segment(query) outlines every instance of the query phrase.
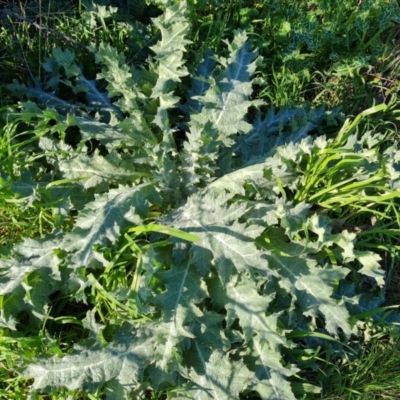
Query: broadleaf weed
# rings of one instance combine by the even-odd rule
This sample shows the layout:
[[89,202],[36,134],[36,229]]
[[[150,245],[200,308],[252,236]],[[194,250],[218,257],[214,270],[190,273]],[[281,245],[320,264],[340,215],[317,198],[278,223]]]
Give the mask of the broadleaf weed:
[[[354,351],[372,330],[384,331],[398,316],[383,309],[385,276],[382,259],[388,255],[392,269],[398,248],[398,151],[390,124],[396,123],[395,102],[370,108],[343,125],[337,108],[326,114],[324,107],[270,108],[254,94],[254,89],[266,88],[262,96],[279,105],[298,104],[311,77],[310,71],[327,52],[322,21],[336,18],[326,1],[316,8],[307,1],[292,5],[269,1],[264,10],[257,1],[252,13],[246,2],[222,3],[217,26],[210,23],[210,4],[163,1],[163,13],[149,25],[139,21],[127,22],[123,31],[132,41],[138,33],[141,43],[155,54],[147,60],[127,56],[123,38],[118,35],[118,9],[94,4],[86,6],[88,23],[102,31],[90,47],[92,67],[86,69],[72,51],[56,48],[43,59],[46,73],[34,81],[9,85],[10,94],[21,100],[18,105],[3,111],[6,119],[1,129],[1,174],[3,195],[25,206],[39,222],[21,243],[10,246],[0,261],[0,325],[4,334],[0,339],[7,363],[0,389],[9,394],[13,384],[16,393],[33,398],[163,398],[234,399],[245,398],[284,399],[306,398],[327,390],[325,380],[315,372],[322,365],[330,378],[341,369],[340,360],[353,361]],[[377,1],[360,18],[357,33],[363,52],[372,51],[389,25],[386,5]],[[246,33],[234,27],[264,24],[266,15],[271,28],[257,38],[272,45],[253,49]],[[375,134],[367,116],[386,113],[390,123],[382,122],[382,134]],[[333,49],[340,44],[341,28],[333,24],[327,33]],[[338,15],[348,14],[349,21],[357,17],[355,8],[346,2]],[[119,7],[143,7],[136,17],[142,21],[149,7],[129,1]],[[271,77],[263,70],[271,59],[276,87],[268,93]],[[29,393],[16,376],[31,378]],[[327,137],[320,135],[330,127],[338,134]],[[347,37],[346,52],[352,51],[351,38]],[[286,93],[295,84],[295,98]],[[202,12],[201,18],[192,18],[196,9]],[[371,37],[368,28],[380,24]],[[358,76],[363,67],[347,72]],[[348,390],[363,392],[355,383]],[[295,60],[303,74],[295,74]],[[25,354],[18,365],[17,354]],[[203,45],[196,38],[208,38]]]

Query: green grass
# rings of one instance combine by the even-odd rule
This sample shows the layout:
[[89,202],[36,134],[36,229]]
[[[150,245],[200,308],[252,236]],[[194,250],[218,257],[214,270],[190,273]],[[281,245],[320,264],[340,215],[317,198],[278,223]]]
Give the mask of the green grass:
[[[0,50],[3,55],[0,59],[0,99],[3,105],[10,102],[9,93],[4,89],[5,85],[11,83],[16,77],[25,84],[35,79],[46,81],[46,71],[43,67],[44,60],[52,55],[52,51],[55,47],[68,48],[75,52],[78,62],[89,77],[94,78],[97,71],[93,69],[94,63],[94,57],[88,47],[93,44],[97,45],[101,42],[108,43],[121,52],[125,52],[130,62],[139,62],[148,56],[149,52],[148,48],[154,41],[156,37],[143,25],[140,32],[135,38],[135,42],[128,39],[130,32],[140,23],[134,18],[127,18],[127,10],[114,8],[95,4],[91,6],[88,1],[85,7],[81,1],[74,2],[59,0],[32,0],[18,5],[11,1],[4,1],[4,8],[0,10]],[[148,8],[148,18],[157,15],[157,9]]]
[[[399,21],[397,1],[372,0],[361,2],[359,7],[356,2],[323,1],[317,6],[314,1],[305,0],[281,4],[279,0],[218,2],[214,0],[207,2],[191,0],[193,31],[193,41],[201,43],[200,51],[196,48],[193,57],[203,53],[206,48],[211,48],[218,53],[222,48],[222,40],[233,35],[233,29],[246,29],[266,62],[262,75],[266,83],[259,91],[259,97],[277,106],[302,104],[306,101],[315,105],[324,104],[331,108],[341,105],[347,114],[355,114],[388,97],[397,85],[397,78],[384,71],[391,53],[396,54],[396,25]],[[94,74],[93,61],[87,47],[92,43],[107,42],[120,51],[125,51],[129,60],[139,60],[148,55],[148,47],[155,38],[144,30],[142,39],[134,43],[126,39],[133,24],[139,23],[133,18],[126,20],[126,7],[120,13],[110,12],[109,8],[100,10],[78,2],[72,10],[68,2],[49,0],[28,2],[0,12],[4,25],[0,33],[0,47],[4,55],[0,62],[2,84],[11,82],[17,69],[21,78],[43,77],[45,73],[41,68],[44,59],[50,55],[54,46],[68,47],[75,51],[77,58],[87,72]],[[156,10],[147,8],[143,10],[142,21],[157,14]],[[1,96],[4,102],[8,95],[2,88]],[[130,1],[110,4],[129,6]]]
[[345,361],[328,366],[323,370],[319,371],[317,379],[324,388],[321,398],[328,400],[340,399],[347,400],[376,400],[380,399],[397,400],[400,389],[398,358],[400,355],[400,343],[398,339],[392,340],[389,338],[374,339],[365,345],[360,355],[357,359]]
[[[345,228],[357,234],[357,248],[361,250],[373,249],[380,253],[387,278],[387,305],[400,305],[399,278],[400,223],[398,189],[392,189],[379,170],[364,180],[358,181],[353,177],[342,178],[341,164],[358,166],[363,160],[342,149],[350,132],[362,134],[368,131],[381,134],[380,142],[371,147],[378,152],[399,141],[399,103],[396,96],[400,88],[398,37],[398,20],[390,22],[388,13],[399,8],[398,2],[378,0],[362,2],[360,8],[354,1],[326,2],[325,10],[312,1],[284,2],[276,0],[207,2],[191,0],[194,44],[190,56],[193,60],[210,46],[218,55],[223,51],[222,40],[232,36],[234,29],[246,29],[264,58],[264,67],[261,75],[265,82],[258,89],[257,97],[274,106],[324,105],[329,109],[340,105],[347,117],[383,102],[389,105],[386,111],[347,125],[338,132],[331,147],[311,155],[303,170],[304,180],[293,200],[312,204],[337,221],[338,229]],[[97,71],[89,47],[91,43],[107,42],[125,54],[131,62],[140,61],[148,55],[157,33],[145,23],[141,28],[142,35],[135,44],[127,39],[133,24],[140,24],[137,20],[112,13],[101,19],[99,9],[90,11],[79,1],[70,12],[69,2],[29,1],[0,12],[0,53],[0,102],[3,107],[12,106],[18,99],[4,87],[17,77],[27,84],[33,77],[45,82],[48,73],[41,67],[55,46],[72,49],[86,73],[93,78]],[[366,325],[366,337],[354,340],[362,350],[359,357],[337,360],[335,350],[330,354],[300,354],[295,357],[306,359],[304,366],[317,365],[317,372],[312,375],[299,375],[298,382],[322,385],[322,393],[303,397],[319,399],[396,399],[400,390],[400,372],[397,367],[400,349],[395,330],[372,319]],[[25,399],[31,382],[17,376],[22,361],[31,360],[38,354],[61,354],[70,348],[71,344],[85,337],[81,321],[87,310],[70,296],[58,296],[46,322],[39,330],[30,329],[29,324],[22,326],[16,334],[7,329],[0,329],[0,399]],[[113,248],[100,249],[111,265],[102,274],[91,274],[92,286],[90,302],[95,305],[101,322],[119,318],[126,313],[136,319],[135,303],[130,306],[122,305],[112,293],[118,287],[129,290],[136,286],[141,249],[148,245],[146,235],[128,231]],[[40,237],[54,229],[68,230],[68,221],[61,220],[44,198],[29,205],[21,203],[10,182],[0,177],[0,239],[1,253],[6,254],[13,244],[25,237]],[[0,141],[0,162],[10,175],[18,177],[24,169],[36,171],[41,166],[32,143],[39,133],[31,130],[30,135],[20,137],[16,127],[2,125]],[[49,396],[38,396],[37,399],[102,399],[105,393],[87,394],[60,390]],[[167,398],[165,393],[154,393],[149,389],[147,398],[154,400]],[[157,14],[156,8],[147,8],[146,17]],[[62,326],[63,334],[56,336]]]
[[381,90],[385,91],[393,85],[382,72],[385,62],[396,46],[397,33],[394,25],[399,23],[397,2],[367,1],[359,4],[355,2],[327,1],[316,2],[305,0],[294,2],[283,2],[275,0],[256,1],[204,2],[192,0],[193,9],[196,14],[193,18],[196,28],[195,37],[206,38],[204,48],[210,47],[219,52],[222,36],[230,35],[233,29],[241,28],[249,32],[265,61],[263,77],[267,83],[260,91],[260,97],[277,106],[302,104],[305,100],[315,105],[324,104],[333,107],[341,104],[348,114],[354,114],[372,105],[377,99]]

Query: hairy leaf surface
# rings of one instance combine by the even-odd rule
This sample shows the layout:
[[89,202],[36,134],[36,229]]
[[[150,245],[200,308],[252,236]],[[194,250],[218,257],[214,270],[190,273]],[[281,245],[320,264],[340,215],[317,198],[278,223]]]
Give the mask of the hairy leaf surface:
[[31,364],[24,371],[24,376],[35,378],[32,390],[48,390],[62,385],[70,390],[79,389],[91,392],[108,381],[125,395],[139,382],[143,374],[143,370],[151,356],[155,338],[143,330],[138,330],[134,334],[127,332],[118,332],[113,343],[105,347],[96,341],[89,341],[75,345],[72,353],[60,358],[56,356],[43,361],[39,364]]
[[157,196],[151,184],[142,184],[132,188],[126,187],[111,190],[106,194],[98,196],[95,201],[88,203],[85,209],[78,217],[74,229],[66,235],[61,247],[72,254],[70,260],[73,267],[88,266],[95,260],[92,247],[96,244],[106,244],[114,241],[118,239],[122,229],[130,224],[140,222],[141,218],[140,215],[144,215],[149,205],[149,199],[157,200]]

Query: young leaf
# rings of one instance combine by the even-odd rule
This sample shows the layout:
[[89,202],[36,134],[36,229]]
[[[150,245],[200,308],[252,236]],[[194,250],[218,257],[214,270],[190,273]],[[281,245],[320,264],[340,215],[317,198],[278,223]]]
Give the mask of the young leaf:
[[357,259],[363,266],[358,272],[375,279],[379,286],[383,287],[385,283],[385,272],[382,268],[378,262],[382,258],[377,254],[366,251],[354,251],[355,255]]
[[225,68],[220,74],[210,81],[209,87],[203,96],[199,96],[195,98],[203,104],[198,107],[202,110],[197,114],[193,114],[189,126],[188,140],[184,145],[184,150],[182,154],[185,187],[189,193],[193,191],[193,186],[203,181],[208,184],[218,167],[219,150],[224,147],[230,147],[233,143],[231,137],[235,134],[248,132],[251,127],[244,119],[250,105],[256,105],[262,103],[249,101],[249,97],[252,92],[252,86],[250,78],[254,73],[257,65],[257,52],[250,52],[250,43],[246,42],[248,36],[243,32],[236,32],[233,42],[229,44],[230,56],[226,62],[222,61]]
[[163,131],[170,131],[169,120],[167,110],[173,106],[179,101],[178,97],[173,96],[173,91],[183,76],[187,76],[188,72],[184,66],[183,54],[186,50],[186,46],[191,43],[186,37],[189,31],[189,24],[185,16],[186,8],[186,1],[182,1],[172,6],[167,8],[165,14],[153,20],[154,25],[161,30],[161,40],[151,48],[155,53],[155,62],[154,71],[157,75],[157,81],[152,90],[151,98],[159,99],[159,106],[154,121]]
[[192,88],[188,91],[187,96],[187,100],[185,104],[180,107],[184,112],[188,119],[191,113],[198,113],[202,111],[203,103],[197,99],[205,94],[208,89],[209,89],[210,85],[209,77],[211,76],[216,64],[215,60],[213,59],[211,49],[205,52],[203,60],[198,67],[192,79]]

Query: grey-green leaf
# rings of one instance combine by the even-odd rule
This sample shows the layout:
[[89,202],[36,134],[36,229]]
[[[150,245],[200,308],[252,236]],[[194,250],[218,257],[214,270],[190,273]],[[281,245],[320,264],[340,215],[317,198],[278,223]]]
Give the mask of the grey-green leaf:
[[[236,203],[229,206],[225,206],[229,196],[223,195],[217,196],[212,192],[205,191],[190,197],[185,205],[175,211],[165,222],[170,225],[198,235],[201,239],[192,247],[191,251],[194,255],[195,260],[204,259],[203,248],[212,252],[214,260],[223,282],[228,282],[233,267],[241,271],[248,271],[254,269],[258,269],[268,273],[268,263],[262,251],[258,250],[253,240],[260,235],[264,228],[256,226],[247,226],[236,221],[245,213],[247,207],[246,203]],[[200,273],[205,273],[202,267]],[[197,255],[198,251],[202,254]]]
[[61,358],[57,356],[39,361],[30,365],[24,370],[23,375],[35,379],[31,389],[49,392],[55,388],[64,387],[70,390],[80,389],[84,391],[92,392],[105,383],[110,381],[124,396],[120,400],[126,399],[130,390],[141,380],[144,368],[148,365],[155,339],[151,332],[142,329],[134,332],[117,332],[116,340],[104,348],[99,341],[89,340],[75,345],[73,352]]
[[157,202],[158,196],[152,184],[148,183],[132,187],[121,187],[117,189],[112,189],[107,193],[99,196],[92,202],[87,204],[84,210],[79,214],[74,229],[66,235],[61,248],[72,254],[70,260],[73,267],[88,266],[95,260],[93,249],[94,244],[100,244],[104,245],[113,242],[119,238],[121,231],[130,224],[140,223],[142,218],[146,213],[151,200]]
[[202,365],[202,371],[197,371],[193,369],[188,373],[191,380],[191,389],[186,390],[187,395],[197,400],[227,400],[238,399],[240,394],[246,387],[254,374],[246,367],[242,361],[236,361],[218,351],[214,351],[210,356],[202,351],[203,349],[194,344],[198,352],[198,358]]

